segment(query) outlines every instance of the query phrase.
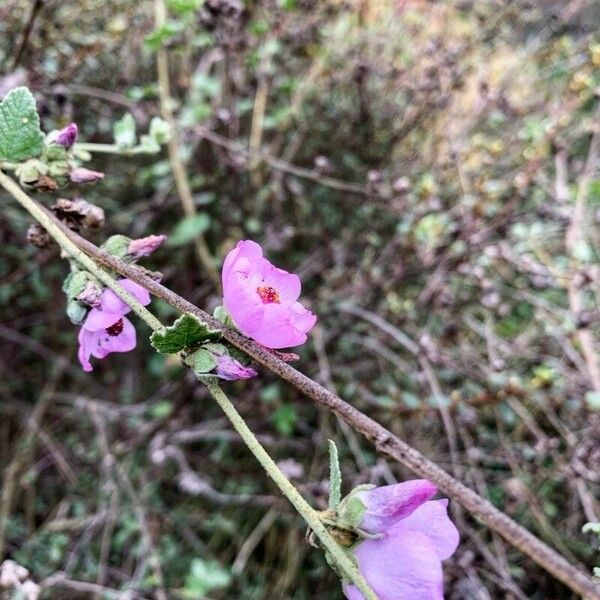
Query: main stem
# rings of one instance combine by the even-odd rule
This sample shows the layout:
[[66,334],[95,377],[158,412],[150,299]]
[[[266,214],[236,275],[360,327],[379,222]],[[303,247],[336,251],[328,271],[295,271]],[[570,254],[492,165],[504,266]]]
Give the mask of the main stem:
[[315,533],[336,564],[341,568],[344,573],[359,589],[367,600],[377,600],[377,597],[344,550],[333,538],[321,520],[317,513],[306,501],[298,491],[289,481],[270,456],[256,438],[225,393],[221,389],[216,381],[209,380],[206,384],[211,394],[222,409],[244,442],[278,487]]

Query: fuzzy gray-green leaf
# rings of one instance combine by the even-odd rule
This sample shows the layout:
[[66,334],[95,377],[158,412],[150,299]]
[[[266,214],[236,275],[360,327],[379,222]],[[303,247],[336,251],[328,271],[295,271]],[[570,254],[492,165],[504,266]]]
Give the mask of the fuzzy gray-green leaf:
[[341,499],[341,488],[342,480],[338,453],[336,445],[333,440],[328,440],[330,463],[330,483],[329,506],[330,510],[336,510],[340,503]]
[[215,341],[221,338],[221,333],[217,330],[212,329],[205,323],[201,321],[196,317],[191,315],[183,315],[170,326],[161,331],[154,332],[150,338],[153,347],[158,351],[165,354],[175,354],[187,348],[194,347],[205,342]]
[[21,161],[40,155],[43,149],[44,136],[40,128],[40,122],[34,97],[26,87],[19,87],[9,91],[0,105],[0,158],[12,161]]

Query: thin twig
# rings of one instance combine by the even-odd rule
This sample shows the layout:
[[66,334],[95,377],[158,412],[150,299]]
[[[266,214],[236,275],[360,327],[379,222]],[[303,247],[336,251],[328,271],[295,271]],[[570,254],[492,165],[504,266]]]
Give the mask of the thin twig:
[[11,70],[14,70],[18,65],[27,46],[33,27],[35,21],[44,4],[45,0],[34,0],[26,26],[22,36],[20,45],[14,57]]
[[[162,117],[170,126],[171,136],[168,145],[169,158],[177,191],[184,213],[188,217],[194,217],[197,213],[189,181],[185,167],[179,155],[180,142],[177,127],[171,107],[170,81],[168,57],[168,50],[162,46],[157,51],[157,73],[161,113]],[[219,286],[220,280],[213,258],[210,253],[205,237],[200,232],[195,239],[195,248],[198,260],[215,286]],[[163,0],[155,0],[155,27],[159,28],[165,25],[167,17],[166,7]]]

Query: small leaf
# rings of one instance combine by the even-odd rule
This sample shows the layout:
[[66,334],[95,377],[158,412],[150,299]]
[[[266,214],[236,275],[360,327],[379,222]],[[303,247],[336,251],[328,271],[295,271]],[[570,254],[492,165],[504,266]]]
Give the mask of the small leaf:
[[276,409],[272,416],[276,428],[281,435],[288,437],[293,434],[297,417],[296,410],[292,404],[284,404]]
[[170,326],[161,331],[154,332],[150,338],[151,343],[157,351],[166,354],[175,354],[187,348],[193,347],[205,342],[219,340],[222,334],[217,330],[212,329],[205,323],[194,316],[186,314],[179,318]]
[[187,357],[185,362],[190,366],[196,375],[200,376],[210,372],[217,366],[217,361],[215,356],[208,350],[204,348],[201,348]]
[[585,400],[587,405],[590,410],[595,410],[600,411],[600,392],[592,391],[588,391],[585,395]]
[[164,25],[155,29],[145,37],[144,42],[147,47],[151,50],[157,50],[169,40],[182,31],[183,27],[183,23],[176,21],[169,21]]
[[164,144],[168,142],[171,138],[171,129],[169,124],[165,121],[159,117],[154,117],[151,121],[149,129],[149,133],[150,137],[154,139],[157,144]]
[[227,327],[233,329],[237,329],[229,313],[225,307],[220,305],[215,308],[213,312],[213,316]]
[[26,87],[18,87],[8,92],[4,99],[0,104],[0,158],[12,161],[21,161],[41,154],[43,147],[44,136],[40,128],[40,122],[34,97]]
[[185,587],[183,593],[184,598],[190,598],[195,599],[200,598],[204,598],[211,590],[228,586],[231,580],[231,575],[218,563],[213,561],[207,562],[199,558],[194,558],[191,563],[190,570],[185,582]]
[[328,440],[328,444],[330,461],[330,483],[329,506],[330,510],[336,510],[340,503],[341,499],[341,491],[342,479],[339,461],[338,451],[335,442],[332,440]]
[[172,246],[181,246],[193,240],[199,235],[207,231],[210,225],[210,220],[207,214],[203,213],[199,213],[193,216],[186,217],[179,222],[169,236],[167,245]]
[[113,132],[115,142],[119,148],[125,149],[134,147],[136,144],[136,126],[134,118],[130,113],[126,113],[122,118],[114,123]]
[[193,12],[199,8],[202,4],[202,0],[167,0],[167,5],[169,9],[176,13],[180,15],[184,15]]

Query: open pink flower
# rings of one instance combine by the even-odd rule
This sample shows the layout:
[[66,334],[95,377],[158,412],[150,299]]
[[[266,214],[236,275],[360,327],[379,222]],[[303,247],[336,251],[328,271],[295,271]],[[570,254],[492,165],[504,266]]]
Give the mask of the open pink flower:
[[[458,546],[459,538],[458,531],[447,515],[448,500],[429,500],[436,490],[432,483],[426,480],[415,480],[358,493],[365,507],[360,526],[368,532],[382,534],[379,539],[366,539],[357,545],[354,552],[361,573],[381,600],[443,600],[443,575],[441,562],[451,556]],[[363,596],[355,585],[344,585],[344,593],[349,600],[362,600]]]
[[316,322],[316,316],[297,302],[302,286],[297,275],[289,273],[272,265],[263,255],[260,245],[250,240],[245,240],[238,243],[225,259],[222,272],[222,280],[225,306],[240,331],[266,347],[276,349],[296,346],[306,342],[307,334]]
[[[88,372],[93,370],[90,360],[91,356],[102,359],[112,352],[127,352],[136,347],[136,332],[134,326],[124,315],[132,309],[111,290],[106,288],[102,293],[99,305],[91,309],[81,327],[78,338],[80,344],[78,356],[83,369]],[[148,291],[129,279],[122,279],[117,282],[143,305],[149,304],[150,298]]]

